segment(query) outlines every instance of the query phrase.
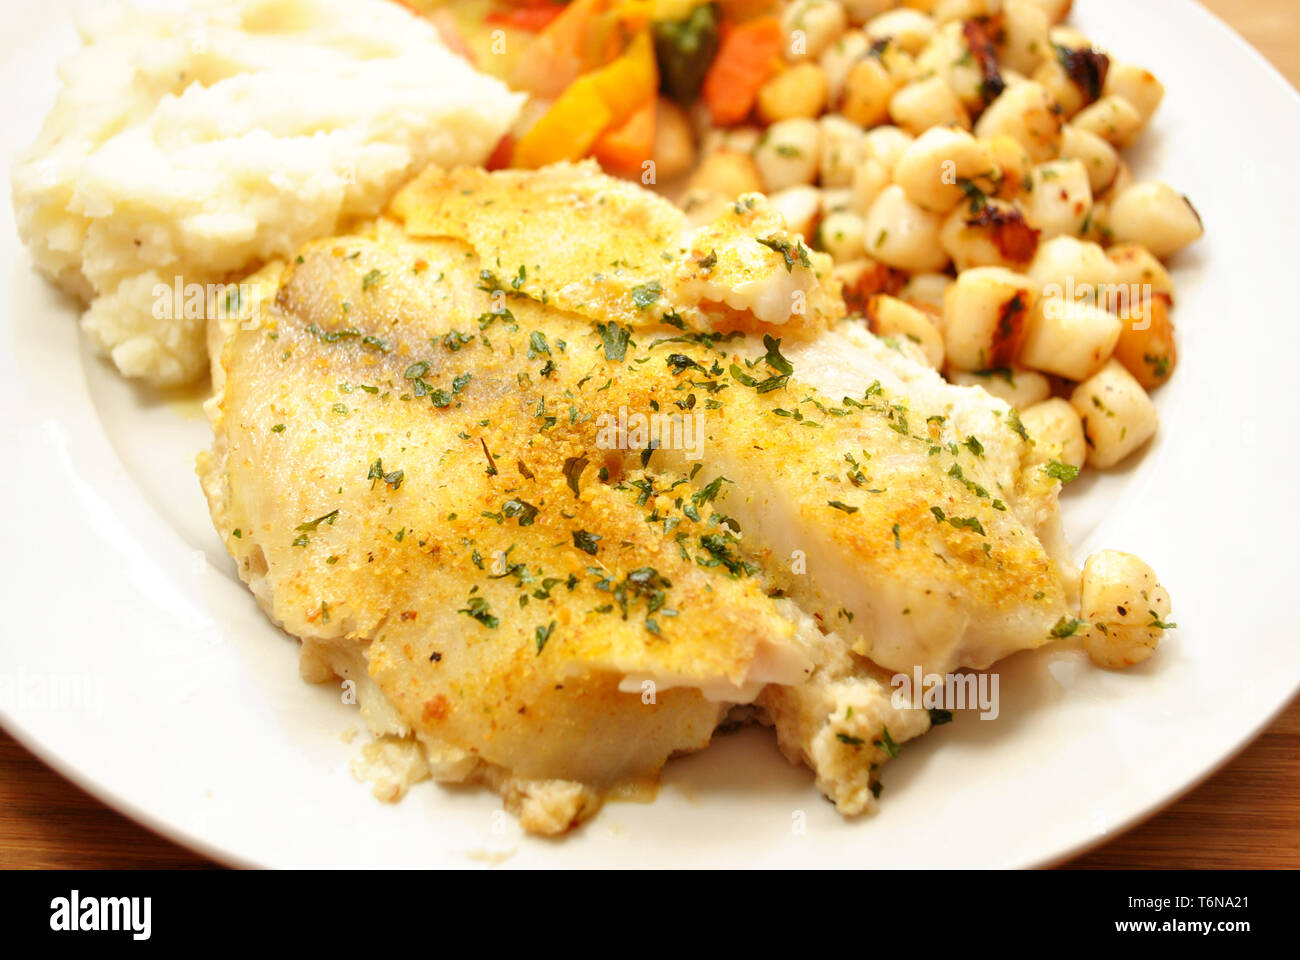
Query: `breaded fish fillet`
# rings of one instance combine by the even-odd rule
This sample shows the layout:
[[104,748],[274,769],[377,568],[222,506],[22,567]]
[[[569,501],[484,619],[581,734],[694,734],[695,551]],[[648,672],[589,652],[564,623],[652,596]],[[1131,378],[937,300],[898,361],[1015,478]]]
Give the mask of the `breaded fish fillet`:
[[439,780],[483,780],[501,791],[528,830],[559,833],[592,812],[607,793],[652,777],[672,754],[704,747],[730,705],[759,702],[789,755],[813,765],[820,787],[847,813],[870,808],[878,766],[930,725],[926,711],[891,705],[887,670],[982,667],[1010,651],[1038,646],[1075,603],[1054,500],[1059,485],[1041,470],[1010,408],[979,390],[951,386],[844,317],[826,256],[809,251],[758,198],[747,198],[718,223],[691,234],[677,210],[650,194],[575,166],[528,174],[432,171],[405,189],[387,219],[356,234],[314,244],[253,278],[262,297],[241,318],[213,328],[215,444],[199,465],[214,520],[243,576],[273,620],[304,641],[304,674],[354,680],[372,731],[419,742],[423,765]]

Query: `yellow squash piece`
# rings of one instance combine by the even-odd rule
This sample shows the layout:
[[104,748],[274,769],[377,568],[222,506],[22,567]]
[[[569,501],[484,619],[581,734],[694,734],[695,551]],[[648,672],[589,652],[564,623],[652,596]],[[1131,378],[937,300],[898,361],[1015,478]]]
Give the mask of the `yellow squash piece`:
[[513,157],[513,166],[535,169],[555,162],[578,159],[586,155],[595,141],[605,129],[623,122],[645,103],[656,95],[658,78],[653,46],[649,33],[644,30],[635,37],[624,54],[603,68],[580,77],[564,91],[550,108],[516,146]]

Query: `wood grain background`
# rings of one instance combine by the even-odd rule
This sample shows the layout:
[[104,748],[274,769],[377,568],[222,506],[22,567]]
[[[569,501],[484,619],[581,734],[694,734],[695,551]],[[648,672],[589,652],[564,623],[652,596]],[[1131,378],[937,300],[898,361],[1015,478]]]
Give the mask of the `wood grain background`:
[[[1275,868],[1300,866],[1300,701],[1295,701],[1265,733],[1212,778],[1145,823],[1067,865],[1090,868]],[[216,865],[117,814],[58,775],[0,730],[0,868],[210,868]],[[1300,86],[1300,24],[1295,0],[1202,0],[1265,54],[1293,84]]]

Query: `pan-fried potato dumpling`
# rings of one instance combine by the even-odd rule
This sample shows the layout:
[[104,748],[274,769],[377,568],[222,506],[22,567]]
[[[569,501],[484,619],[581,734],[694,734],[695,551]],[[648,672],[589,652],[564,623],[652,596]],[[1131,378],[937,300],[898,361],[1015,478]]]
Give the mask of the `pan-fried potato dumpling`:
[[1003,0],[1003,28],[998,39],[999,60],[1006,68],[1027,76],[1031,74],[1042,61],[1053,53],[1049,37],[1049,20],[1044,10],[1029,0]]
[[1103,468],[1115,466],[1155,435],[1158,424],[1157,410],[1142,386],[1118,360],[1111,358],[1101,370],[1077,386],[1071,395],[1070,402],[1082,419],[1088,444],[1088,465]]
[[822,205],[822,192],[816,188],[808,185],[800,185],[770,194],[768,198],[771,207],[782,215],[790,232],[806,237],[810,236]]
[[1166,630],[1174,625],[1167,622],[1172,609],[1169,593],[1159,582],[1152,568],[1135,555],[1113,550],[1103,550],[1091,556],[1083,567],[1081,595],[1081,618],[1085,623],[1081,630],[1084,646],[1093,661],[1102,667],[1121,668],[1133,665],[1150,657]]
[[866,156],[876,159],[890,172],[891,177],[899,159],[903,153],[915,140],[915,136],[898,126],[883,125],[867,131],[864,135],[864,149]]
[[892,179],[889,169],[878,159],[869,156],[864,158],[854,170],[851,182],[851,203],[852,209],[865,217],[876,199],[885,188],[891,185]]
[[864,251],[864,222],[862,217],[855,213],[845,210],[835,210],[825,215],[817,228],[817,234],[822,248],[839,264],[862,258]]
[[901,7],[881,14],[871,19],[865,24],[864,31],[872,42],[888,39],[893,39],[908,53],[915,56],[922,50],[932,37],[937,27],[935,20],[920,10]]
[[816,62],[803,62],[786,68],[778,72],[759,89],[757,97],[757,116],[766,124],[794,118],[817,118],[827,104],[827,84],[824,71]]
[[907,73],[900,65],[898,57],[906,57],[900,50],[896,57],[868,56],[858,60],[848,68],[839,109],[847,118],[862,127],[872,127],[883,123],[888,119],[890,102],[895,92],[907,82]]
[[914,80],[931,74],[939,76],[967,111],[974,115],[985,107],[984,74],[974,57],[964,32],[963,22],[950,20],[939,27],[931,41],[916,58]]
[[1149,250],[1137,243],[1117,243],[1105,250],[1106,257],[1115,265],[1113,280],[1116,285],[1132,289],[1136,288],[1144,295],[1163,295],[1173,302],[1175,291],[1173,280],[1167,269]]
[[1143,117],[1136,108],[1123,97],[1105,96],[1082,110],[1071,121],[1077,128],[1095,134],[1117,148],[1122,149],[1131,145],[1144,125]]
[[1021,422],[1035,443],[1037,455],[1045,461],[1051,459],[1076,468],[1082,468],[1086,462],[1087,446],[1081,418],[1076,410],[1064,399],[1058,397],[1046,399],[1020,410]]
[[1173,325],[1170,318],[1168,302],[1164,296],[1156,295],[1128,306],[1122,332],[1115,348],[1114,355],[1146,390],[1151,390],[1168,380],[1176,367],[1178,358]]
[[826,76],[828,87],[828,102],[834,108],[840,105],[849,70],[861,57],[865,56],[872,45],[860,30],[848,30],[830,44],[820,57],[820,63]]
[[1133,65],[1112,60],[1107,71],[1103,92],[1107,96],[1114,96],[1124,100],[1136,109],[1144,124],[1150,121],[1163,99],[1165,91],[1163,84],[1149,71]]
[[979,18],[989,18],[1002,12],[1003,0],[931,0],[927,0],[931,5],[930,13],[940,25],[955,21],[962,21]]
[[948,264],[948,256],[941,246],[940,237],[943,221],[940,215],[927,210],[909,200],[903,188],[897,184],[892,184],[880,192],[866,215],[864,226],[864,242],[866,255],[898,269],[925,272],[942,270]]
[[997,198],[1008,201],[1022,197],[1032,185],[1029,174],[1035,163],[1020,142],[1013,137],[1003,134],[998,134],[987,140],[999,169],[999,186],[996,194]]
[[842,116],[829,114],[820,118],[819,123],[821,127],[819,185],[823,188],[850,187],[855,171],[866,156],[866,139],[862,130]]
[[949,275],[937,273],[917,273],[910,276],[899,294],[900,298],[927,311],[935,320],[942,331],[944,294],[954,281]]
[[935,127],[921,135],[903,151],[894,168],[894,178],[914,204],[937,213],[946,213],[959,204],[968,193],[967,183],[984,193],[993,193],[997,188],[998,169],[991,150],[987,144],[977,140],[968,132],[955,128]]
[[1073,0],[1030,0],[1045,12],[1051,24],[1059,24],[1068,16],[1073,4]]
[[941,243],[959,271],[982,266],[998,266],[1022,271],[1032,261],[1038,248],[1041,231],[1028,223],[1018,205],[999,199],[986,198],[960,204],[948,215],[941,232]]
[[1040,84],[1027,82],[1008,87],[984,112],[975,126],[975,135],[981,139],[988,139],[1000,135],[1010,136],[1022,145],[1035,163],[1043,163],[1055,159],[1059,154],[1062,131],[1062,120],[1054,107],[1054,102]]
[[971,118],[967,109],[940,75],[932,75],[907,84],[894,93],[889,105],[889,115],[895,124],[913,134],[919,135],[932,128],[942,126],[953,126],[965,129],[971,129]]
[[873,333],[883,337],[909,340],[920,348],[928,364],[937,370],[942,369],[944,362],[944,340],[933,320],[923,311],[899,299],[886,295],[880,294],[871,298],[867,305],[867,316]]
[[798,185],[810,184],[815,180],[821,161],[821,128],[817,121],[807,118],[794,118],[775,123],[765,132],[753,154],[754,161],[768,192]]
[[1046,400],[1051,395],[1051,385],[1049,379],[1041,373],[1012,365],[985,370],[967,371],[952,369],[948,370],[948,378],[951,382],[965,386],[978,386],[1022,412],[1034,405]]
[[1037,300],[1037,291],[1029,278],[1000,267],[981,267],[963,271],[945,293],[944,314],[945,339],[949,362],[956,368],[966,370],[982,370],[1008,365],[1020,351],[1027,319]]
[[785,42],[782,51],[786,59],[797,63],[817,58],[845,32],[847,19],[843,5],[835,0],[797,0],[782,6],[781,21]]
[[[691,176],[690,185],[691,191],[703,197],[716,197],[726,204],[747,193],[761,192],[764,186],[762,176],[754,161],[747,153],[724,147],[707,154]],[[774,186],[769,185],[768,190],[776,190]]]
[[1032,185],[1028,196],[1022,199],[1026,217],[1030,223],[1041,231],[1044,238],[1048,239],[1063,235],[1079,236],[1094,204],[1088,172],[1079,160],[1058,160],[1036,166],[1031,174]]
[[1043,296],[1037,300],[1029,316],[1018,360],[1025,366],[1077,381],[1084,380],[1101,367],[1112,354],[1122,329],[1122,322],[1106,308],[1092,301],[1061,296]]
[[1093,133],[1068,123],[1063,130],[1061,153],[1062,159],[1073,159],[1082,163],[1088,175],[1092,196],[1101,195],[1114,183],[1119,171],[1119,157],[1114,147],[1105,140]]
[[1061,236],[1047,240],[1038,246],[1034,259],[1026,273],[1038,285],[1044,296],[1068,296],[1105,302],[1104,294],[1116,279],[1116,267],[1099,244],[1066,236]]
[[1118,241],[1141,244],[1158,258],[1166,259],[1203,235],[1204,229],[1199,215],[1188,200],[1166,184],[1158,182],[1144,182],[1132,186],[1117,197],[1112,204],[1109,213],[1109,226]]

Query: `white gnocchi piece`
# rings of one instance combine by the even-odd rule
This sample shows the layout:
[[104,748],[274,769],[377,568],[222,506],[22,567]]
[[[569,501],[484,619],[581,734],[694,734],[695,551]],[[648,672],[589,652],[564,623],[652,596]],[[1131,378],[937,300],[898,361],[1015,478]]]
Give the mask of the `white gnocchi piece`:
[[864,136],[864,147],[865,155],[880,162],[892,176],[894,168],[900,156],[914,142],[915,137],[903,129],[892,125],[882,125],[867,131]]
[[1204,229],[1199,215],[1186,198],[1164,183],[1150,181],[1136,184],[1117,196],[1110,206],[1108,224],[1116,241],[1140,244],[1161,260],[1166,259],[1203,235]]
[[1087,171],[1091,192],[1094,197],[1107,191],[1118,176],[1120,163],[1118,154],[1112,145],[1095,134],[1068,123],[1062,132],[1061,159],[1078,160]]
[[964,33],[963,22],[951,21],[941,26],[929,43],[916,58],[916,80],[931,75],[939,76],[967,110],[976,111],[984,107],[984,76],[971,51]]
[[1033,284],[1029,278],[1000,267],[981,267],[962,271],[946,292],[944,306],[944,332],[949,364],[957,369],[976,371],[1010,365],[1019,350],[1027,318],[1037,298]]
[[1030,0],[1045,12],[1050,23],[1059,24],[1067,17],[1072,7],[1073,0]]
[[1076,236],[1081,234],[1094,204],[1087,171],[1079,160],[1059,160],[1037,165],[1030,174],[1032,187],[1020,200],[1027,219],[1042,232],[1043,238],[1048,239],[1063,235]]
[[822,193],[817,188],[809,185],[799,185],[771,193],[768,199],[770,206],[783,216],[789,232],[797,233],[806,238],[810,236],[814,227],[822,206]]
[[1086,463],[1087,447],[1081,417],[1069,402],[1059,397],[1048,398],[1046,394],[1039,402],[1020,408],[1020,419],[1026,431],[1034,442],[1036,455],[1043,461],[1054,460],[1080,470]]
[[1027,367],[1078,381],[1085,380],[1102,367],[1112,355],[1122,330],[1122,322],[1104,306],[1091,301],[1044,295],[1039,299],[1030,315],[1018,360]]
[[1049,379],[1041,373],[1013,365],[988,370],[970,371],[951,371],[950,382],[965,386],[979,386],[992,395],[1004,401],[1019,411],[1023,411],[1046,400],[1050,396],[1051,388]]
[[1021,144],[1034,162],[1039,163],[1050,161],[1059,155],[1063,122],[1055,107],[1055,103],[1041,85],[1032,81],[1009,87],[990,104],[976,123],[974,132],[981,140],[1001,135],[1011,136]]
[[1030,76],[1045,58],[1055,56],[1049,37],[1049,20],[1045,11],[1030,0],[1004,0],[1001,38],[999,42],[999,60],[1004,66],[1004,81],[1009,70]]
[[987,144],[977,140],[968,132],[957,128],[935,127],[925,132],[904,150],[894,169],[894,179],[912,202],[935,213],[947,213],[959,204],[967,194],[966,184],[986,193],[997,191],[999,170],[991,150]]
[[848,68],[839,105],[840,112],[863,128],[869,128],[888,122],[888,107],[894,93],[915,78],[915,60],[895,42],[883,41],[872,46]]
[[876,158],[867,158],[860,163],[854,172],[851,184],[851,208],[865,216],[876,199],[885,188],[891,184],[891,174]]
[[1144,125],[1149,122],[1163,100],[1165,89],[1162,83],[1150,72],[1134,65],[1111,61],[1103,87],[1103,95],[1119,97],[1134,107],[1140,116]]
[[1158,425],[1158,412],[1144,389],[1118,360],[1111,359],[1099,371],[1077,386],[1071,395],[1070,402],[1082,419],[1089,447],[1087,461],[1090,466],[1105,468],[1116,465],[1148,441],[1156,432]]
[[910,201],[900,185],[892,184],[881,191],[872,204],[865,218],[864,241],[866,255],[897,269],[913,271],[939,271],[948,265],[948,258],[939,241],[942,219],[939,215],[926,210]]
[[864,251],[864,219],[850,210],[835,210],[826,214],[817,228],[817,235],[820,247],[830,254],[835,263],[842,263],[862,258]]
[[953,21],[964,21],[992,17],[1000,13],[1003,6],[1002,0],[934,0],[930,13],[936,22],[943,24]]
[[996,199],[986,199],[960,204],[949,214],[941,231],[941,243],[959,271],[982,266],[1001,266],[1021,271],[1032,262],[1039,240],[1039,231],[1028,224],[1019,208],[1011,203]]
[[1106,249],[1106,255],[1115,267],[1114,282],[1118,287],[1145,289],[1145,293],[1152,295],[1162,294],[1168,296],[1171,302],[1174,298],[1175,288],[1171,275],[1158,258],[1142,245],[1134,243],[1118,243]]
[[914,135],[922,135],[926,130],[939,126],[957,126],[967,130],[971,129],[971,118],[968,110],[940,75],[932,75],[903,86],[893,96],[889,104],[889,114],[892,121]]
[[1042,295],[1106,302],[1105,292],[1116,282],[1117,269],[1105,250],[1097,244],[1067,236],[1060,236],[1041,243],[1027,274],[1035,282]]
[[900,7],[878,15],[867,22],[864,29],[868,39],[874,42],[886,39],[893,39],[908,53],[915,56],[924,48],[934,35],[937,25],[933,18],[918,10],[905,7]]
[[1167,622],[1172,611],[1171,598],[1151,567],[1135,555],[1113,550],[1104,550],[1090,556],[1084,566],[1081,579],[1081,617],[1085,622],[1081,635],[1084,647],[1093,661],[1100,666],[1115,669],[1131,666],[1150,657],[1166,631],[1174,625]]
[[945,291],[955,281],[946,274],[934,273],[918,273],[910,276],[899,295],[902,300],[927,311],[942,331],[942,315]]
[[847,26],[847,16],[844,6],[835,0],[800,0],[783,6],[781,20],[785,41],[784,54],[787,60],[794,62],[817,58],[844,33]]
[[828,90],[828,102],[833,105],[838,104],[841,100],[849,68],[870,49],[871,43],[861,31],[852,30],[842,34],[838,39],[831,43],[821,55],[820,62],[826,77]]
[[830,114],[820,117],[821,135],[821,147],[819,180],[821,187],[842,187],[851,185],[854,173],[865,154],[865,139],[862,129],[842,116]]
[[937,371],[943,369],[945,348],[942,335],[929,315],[900,299],[878,293],[867,302],[867,315],[871,329],[877,336],[910,341],[920,350],[928,364]]
[[1059,106],[1064,119],[1071,119],[1084,105],[1083,94],[1071,79],[1059,61],[1055,57],[1043,60],[1030,75],[1031,80],[1043,87],[1052,101]]
[[840,211],[839,210],[856,212],[853,206],[853,192],[851,187],[835,187],[822,189],[822,212]]
[[893,8],[898,5],[897,0],[841,0],[849,18],[854,24],[863,24]]
[[1122,149],[1132,144],[1144,125],[1142,117],[1136,108],[1125,99],[1109,94],[1086,107],[1073,117],[1072,122],[1077,128],[1093,133],[1117,148]]
[[798,185],[813,184],[820,166],[821,156],[821,126],[817,121],[806,118],[793,118],[772,124],[754,149],[753,158],[767,191],[774,191]]

